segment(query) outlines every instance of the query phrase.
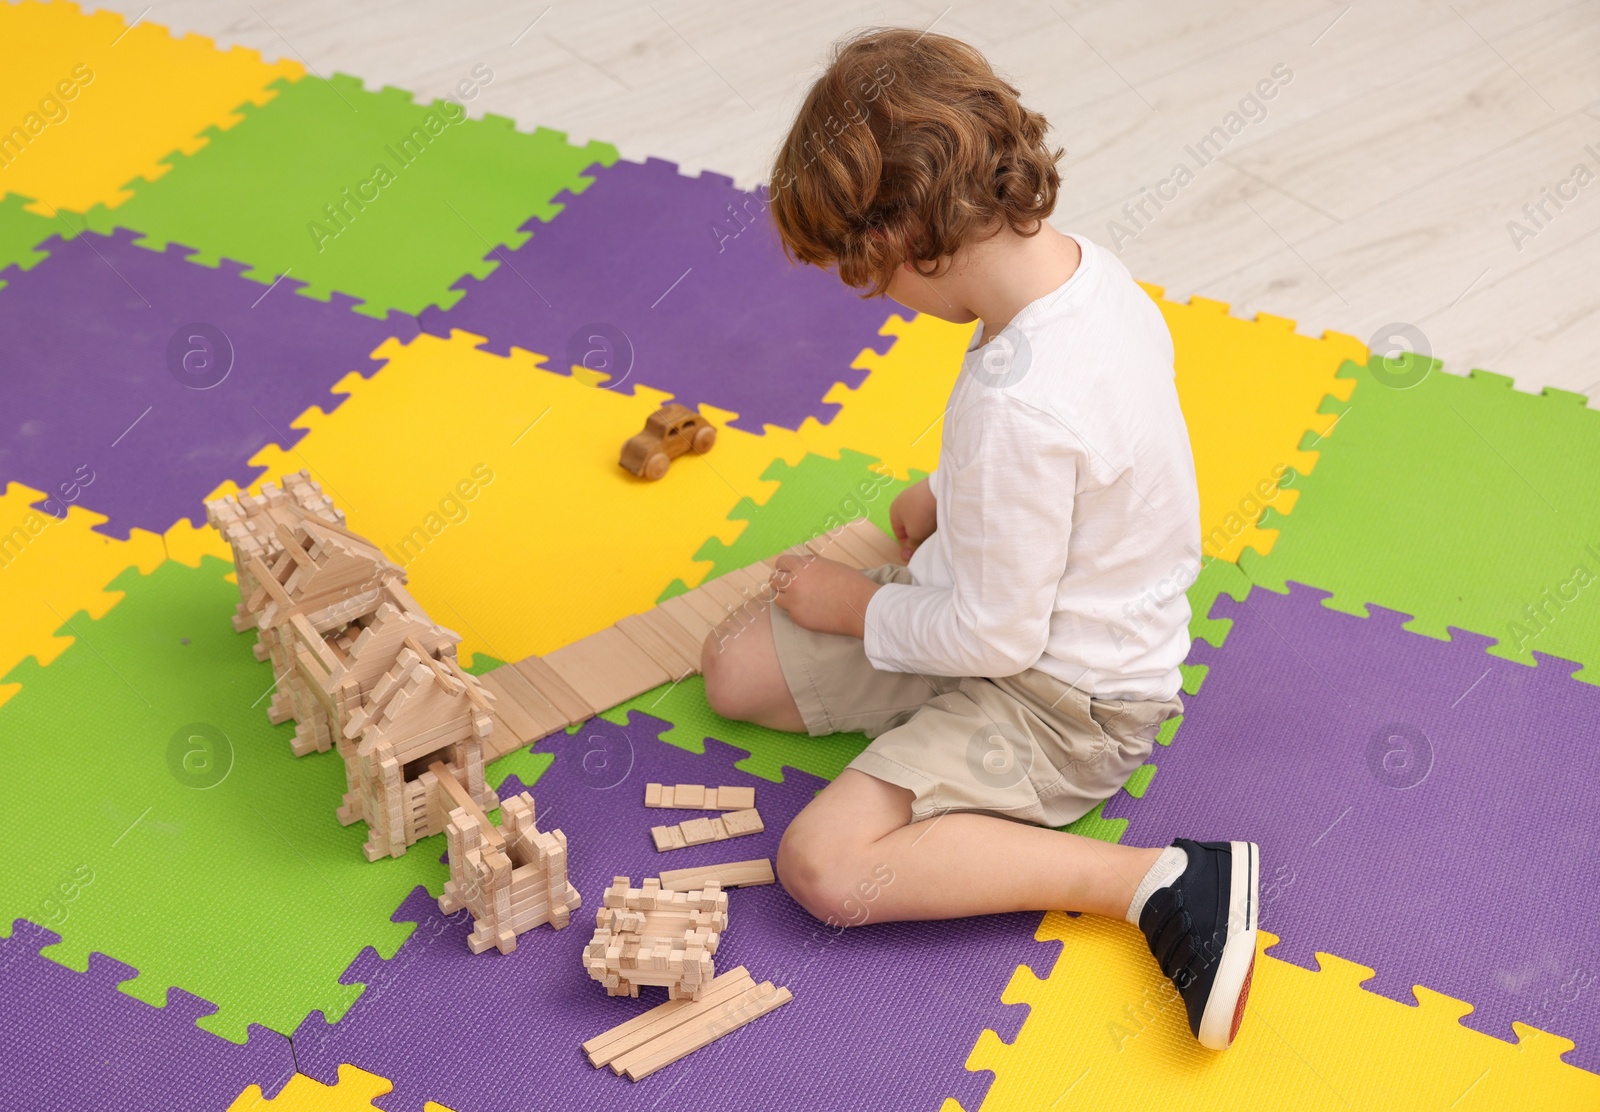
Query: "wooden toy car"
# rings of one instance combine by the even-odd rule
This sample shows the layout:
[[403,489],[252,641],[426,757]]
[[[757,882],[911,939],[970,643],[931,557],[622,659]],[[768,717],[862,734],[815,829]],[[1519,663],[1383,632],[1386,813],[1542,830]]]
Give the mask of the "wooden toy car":
[[701,455],[710,450],[716,440],[716,429],[698,412],[680,404],[670,403],[648,416],[644,429],[624,444],[619,462],[621,466],[633,474],[648,480],[657,480],[665,475],[672,459],[691,451]]

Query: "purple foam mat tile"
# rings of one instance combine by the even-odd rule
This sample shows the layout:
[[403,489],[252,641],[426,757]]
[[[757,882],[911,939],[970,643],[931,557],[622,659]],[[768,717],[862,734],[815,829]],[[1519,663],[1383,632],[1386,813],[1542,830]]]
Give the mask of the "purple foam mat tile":
[[1588,788],[1600,780],[1600,689],[1571,679],[1577,665],[1545,657],[1533,668],[1486,654],[1492,639],[1456,630],[1446,642],[1406,632],[1407,616],[1373,606],[1365,620],[1322,606],[1326,593],[1293,584],[1287,596],[1255,588],[1243,603],[1220,597],[1214,612],[1235,622],[1223,648],[1198,651],[1211,670],[1142,799],[1114,796],[1104,815],[1129,819],[1125,844],[1161,845],[1176,837],[1255,840],[1261,847],[1261,926],[1281,937],[1272,954],[1311,969],[1320,950],[1376,969],[1365,988],[1410,1004],[1417,984],[1473,1005],[1464,1023],[1495,1038],[1513,1039],[1513,1019],[1575,1041],[1570,1062],[1600,1071],[1600,874],[1594,849],[1600,818]]
[[710,404],[740,414],[734,425],[758,433],[766,423],[795,429],[808,415],[829,421],[839,407],[821,400],[836,381],[857,388],[866,375],[850,366],[864,348],[887,350],[879,331],[893,308],[882,300],[863,300],[830,273],[791,263],[783,254],[762,193],[746,193],[718,175],[683,176],[672,163],[653,160],[588,169],[595,182],[578,196],[564,195],[565,209],[548,224],[530,220],[531,238],[518,249],[495,251],[496,269],[483,280],[466,277],[457,285],[465,294],[450,310],[426,309],[421,319],[424,330],[448,337],[452,328],[487,337],[485,349],[504,355],[514,346],[548,356],[548,368],[565,373],[574,363],[612,374],[607,386],[631,392],[635,383],[670,392],[684,405]]
[[[711,739],[700,756],[657,740],[669,724],[634,711],[626,728],[599,720],[539,743],[556,751],[556,760],[533,788],[540,828],[562,828],[568,840],[570,877],[584,899],[567,929],[541,927],[520,936],[514,953],[470,953],[465,943],[471,919],[464,911],[447,918],[419,887],[394,915],[420,925],[390,961],[368,949],[343,978],[366,988],[338,1024],[313,1015],[294,1034],[299,1070],[328,1083],[344,1061],[391,1079],[396,1088],[378,1102],[392,1111],[420,1109],[428,1099],[465,1112],[528,1108],[703,1109],[710,1100],[729,1107],[937,1108],[946,1095],[977,1109],[991,1077],[966,1072],[964,1060],[984,1027],[1014,1039],[1028,1009],[1000,1003],[1001,993],[1019,963],[1049,968],[1033,936],[1040,917],[1031,913],[934,923],[869,925],[835,932],[812,919],[777,885],[730,891],[730,923],[715,959],[719,971],[745,964],[754,978],[789,987],[794,1001],[637,1084],[588,1065],[579,1044],[666,999],[664,989],[644,989],[638,999],[608,997],[581,965],[604,890],[617,874],[639,881],[666,868],[774,856],[782,830],[824,782],[789,769],[782,784],[756,780],[734,768],[745,753]],[[642,798],[646,782],[755,785],[765,833],[658,855],[648,828],[703,813],[646,809]],[[500,788],[502,798],[523,789],[513,776]]]
[[100,531],[123,539],[134,526],[161,533],[181,518],[203,521],[202,499],[225,478],[244,486],[259,474],[247,461],[269,442],[288,447],[303,435],[290,424],[311,405],[332,409],[343,399],[329,391],[347,372],[374,373],[373,351],[392,335],[407,341],[418,333],[415,318],[398,314],[379,321],[350,311],[347,297],[321,302],[294,293],[300,283],[288,277],[271,290],[239,276],[243,265],[226,260],[215,269],[186,261],[191,250],[174,245],[160,252],[135,246],[137,233],[121,229],[108,236],[86,233],[65,244],[58,236],[44,245],[50,256],[33,268],[10,276],[0,296],[0,385],[7,401],[0,409],[0,485],[14,479],[45,493],[44,511],[58,515],[74,502],[108,516]]
[[237,1045],[196,1027],[196,1020],[215,1011],[215,1005],[178,989],[169,989],[166,1007],[156,1008],[118,991],[117,984],[136,975],[135,968],[95,953],[82,974],[39,955],[40,948],[60,941],[56,933],[19,919],[10,938],[0,939],[0,1109],[69,1110],[124,1108],[217,1110],[228,1106],[248,1085],[260,1085],[267,1096],[277,1093],[293,1074],[290,1042],[280,1034],[252,1025],[245,1045]]

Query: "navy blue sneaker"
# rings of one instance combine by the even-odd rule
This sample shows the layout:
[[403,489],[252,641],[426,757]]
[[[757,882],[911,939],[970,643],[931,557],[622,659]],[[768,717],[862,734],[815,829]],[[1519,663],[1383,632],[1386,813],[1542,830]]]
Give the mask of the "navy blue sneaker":
[[1191,1030],[1202,1045],[1213,1050],[1227,1049],[1234,1040],[1243,1016],[1253,974],[1259,906],[1259,848],[1252,842],[1198,842],[1180,838],[1172,843],[1187,854],[1187,867],[1178,879],[1149,895],[1138,922],[1163,973],[1172,981],[1184,1000]]

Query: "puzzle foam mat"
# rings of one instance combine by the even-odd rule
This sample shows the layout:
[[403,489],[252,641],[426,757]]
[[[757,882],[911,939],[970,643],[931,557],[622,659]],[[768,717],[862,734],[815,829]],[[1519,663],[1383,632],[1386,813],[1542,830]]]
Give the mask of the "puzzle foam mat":
[[[1574,396],[1517,394],[1498,376],[1370,360],[1359,342],[1147,288],[1171,327],[1201,494],[1204,567],[1193,587],[1186,712],[1122,791],[1072,827],[1088,836],[1157,844],[1175,835],[1256,838],[1263,846],[1264,935],[1251,1007],[1233,1050],[1199,1051],[1136,933],[1123,924],[1056,913],[832,930],[809,919],[778,886],[735,891],[720,960],[791,988],[794,1003],[636,1084],[587,1066],[577,1044],[657,1001],[607,998],[577,962],[607,881],[661,868],[639,799],[645,781],[755,784],[767,831],[733,844],[675,851],[671,866],[773,854],[785,822],[865,744],[857,734],[815,740],[719,719],[697,677],[659,688],[491,765],[490,784],[535,793],[542,827],[565,831],[582,906],[569,929],[529,931],[511,954],[468,952],[466,915],[441,915],[442,836],[373,864],[333,814],[345,781],[335,753],[290,756],[291,725],[267,721],[273,671],[229,625],[237,596],[223,543],[203,525],[203,499],[304,467],[396,564],[426,611],[459,632],[472,671],[552,649],[856,515],[884,524],[893,494],[937,463],[942,411],[972,328],[904,314],[782,260],[760,193],[503,118],[472,119],[344,74],[318,76],[142,22],[33,0],[0,7],[0,129],[19,127],[0,166],[0,749],[12,774],[0,780],[0,1107],[345,1110],[752,1106],[860,1109],[1600,1107],[1600,928],[1592,891],[1600,623],[1600,416]],[[720,429],[716,450],[643,485],[616,468],[616,447],[668,398],[699,405]]]

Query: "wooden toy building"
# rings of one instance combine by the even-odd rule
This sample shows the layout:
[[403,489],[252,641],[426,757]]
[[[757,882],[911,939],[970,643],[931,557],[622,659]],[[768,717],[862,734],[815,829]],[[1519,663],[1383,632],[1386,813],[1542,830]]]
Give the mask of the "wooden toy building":
[[728,898],[717,883],[709,883],[702,889],[685,892],[666,891],[658,878],[644,878],[641,888],[632,888],[628,877],[618,876],[605,894],[602,907],[597,910],[595,934],[582,953],[589,976],[606,987],[607,995],[637,996],[642,985],[665,986],[670,1000],[698,998],[715,975],[714,958],[721,934],[728,926]]

